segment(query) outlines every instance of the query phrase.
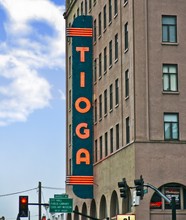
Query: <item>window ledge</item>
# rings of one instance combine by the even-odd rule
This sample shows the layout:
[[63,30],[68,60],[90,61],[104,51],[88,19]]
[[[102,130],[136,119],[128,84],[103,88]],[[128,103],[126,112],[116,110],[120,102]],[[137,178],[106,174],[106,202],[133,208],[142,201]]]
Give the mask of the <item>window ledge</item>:
[[176,92],[172,91],[162,91],[162,94],[169,95],[179,95],[180,93],[181,92],[175,91]]
[[117,12],[114,16],[114,20],[118,15],[118,14]]
[[123,6],[125,7],[128,3],[128,1],[126,1]]
[[103,33],[105,33],[107,29],[108,28],[104,28]]
[[115,59],[114,63],[117,63],[118,62],[118,58],[116,59]]
[[120,105],[118,104],[116,104],[115,107],[116,108]]
[[109,69],[113,68],[112,67],[112,63],[110,66],[109,64]]
[[98,76],[100,77],[97,79],[101,80],[102,76]]
[[114,109],[110,109],[109,113],[110,111],[110,114],[113,110]]
[[126,96],[125,98],[126,102],[129,98],[129,96]]
[[107,72],[107,71],[106,69],[104,72],[104,76]]
[[124,51],[124,53],[127,53],[129,49],[130,48],[126,48]]
[[112,20],[108,22],[110,23],[108,25],[109,27],[112,23]]
[[172,46],[178,46],[180,44],[176,42],[175,43],[173,42],[174,43],[168,42],[163,42],[160,44],[165,45],[169,46],[167,45]]
[[105,112],[104,117],[107,117],[107,113],[106,114]]
[[101,37],[101,33],[98,38],[99,40]]

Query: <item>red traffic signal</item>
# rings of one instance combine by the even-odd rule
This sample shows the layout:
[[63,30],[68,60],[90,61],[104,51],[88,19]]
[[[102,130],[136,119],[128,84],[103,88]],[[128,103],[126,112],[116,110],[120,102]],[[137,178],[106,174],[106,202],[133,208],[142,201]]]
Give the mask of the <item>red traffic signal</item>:
[[28,196],[19,196],[19,217],[28,217]]

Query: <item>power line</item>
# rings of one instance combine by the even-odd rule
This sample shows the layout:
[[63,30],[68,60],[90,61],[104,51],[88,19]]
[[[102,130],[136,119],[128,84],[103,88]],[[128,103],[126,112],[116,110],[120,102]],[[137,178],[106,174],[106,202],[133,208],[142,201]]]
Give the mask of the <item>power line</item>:
[[12,193],[1,195],[0,196],[1,197],[12,196],[13,195],[20,194],[26,192],[32,191],[38,189],[38,187],[36,188],[34,188],[22,191]]

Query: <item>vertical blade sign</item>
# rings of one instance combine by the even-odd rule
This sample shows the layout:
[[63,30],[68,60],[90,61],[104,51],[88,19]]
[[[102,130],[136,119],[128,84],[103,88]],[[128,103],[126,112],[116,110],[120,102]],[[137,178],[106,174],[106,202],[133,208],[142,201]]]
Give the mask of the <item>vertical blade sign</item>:
[[73,190],[76,195],[81,198],[93,198],[93,117],[92,100],[93,94],[92,65],[93,55],[92,32],[92,16],[80,16],[75,19],[71,28],[67,28],[67,37],[72,37],[72,106],[72,171],[72,175],[67,177],[67,184],[73,185]]

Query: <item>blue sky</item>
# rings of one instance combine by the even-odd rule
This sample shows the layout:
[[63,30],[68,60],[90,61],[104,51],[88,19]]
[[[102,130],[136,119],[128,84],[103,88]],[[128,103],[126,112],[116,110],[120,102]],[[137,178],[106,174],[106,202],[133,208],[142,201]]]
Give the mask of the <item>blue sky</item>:
[[[63,18],[63,13],[65,9],[64,0],[0,0],[0,162],[0,217],[4,215],[6,219],[16,219],[18,211],[18,198],[20,194],[5,196],[4,195],[35,188],[38,186],[38,182],[41,181],[43,187],[62,188],[62,190],[42,188],[42,199],[44,203],[55,194],[59,194],[64,193],[65,183],[65,22]],[[23,194],[29,196],[29,202],[37,202],[38,194],[36,189]],[[31,219],[38,219],[38,210],[30,205]],[[44,207],[42,213],[48,215]]]

